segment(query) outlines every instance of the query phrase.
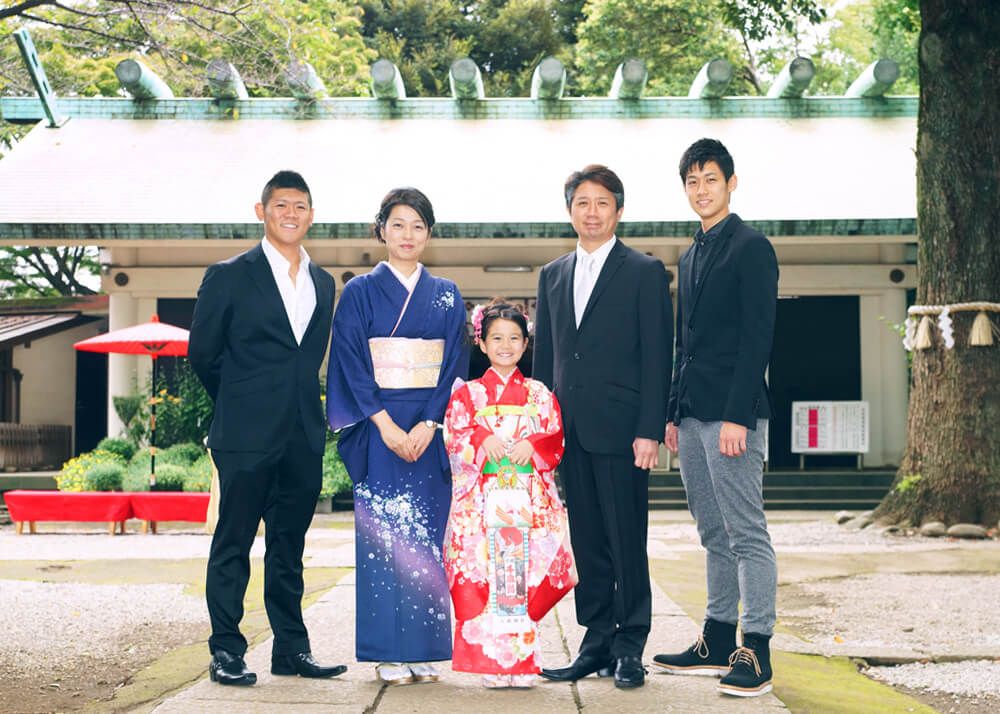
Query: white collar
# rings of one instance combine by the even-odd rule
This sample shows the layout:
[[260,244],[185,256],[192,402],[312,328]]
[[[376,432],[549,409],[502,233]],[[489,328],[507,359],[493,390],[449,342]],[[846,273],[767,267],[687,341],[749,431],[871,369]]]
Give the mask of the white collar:
[[588,253],[582,246],[579,240],[576,247],[577,262],[583,257],[589,256],[594,260],[596,264],[602,266],[613,248],[617,240],[615,234],[609,240],[593,251]]
[[[271,267],[274,272],[286,275],[291,264],[273,244],[265,237],[262,241],[262,249]],[[311,261],[303,246],[299,245],[300,262],[299,267],[299,273],[307,269]]]
[[418,262],[417,267],[410,276],[406,276],[387,261],[381,261],[388,267],[403,286],[408,292],[412,292],[418,282],[423,268],[422,264]]

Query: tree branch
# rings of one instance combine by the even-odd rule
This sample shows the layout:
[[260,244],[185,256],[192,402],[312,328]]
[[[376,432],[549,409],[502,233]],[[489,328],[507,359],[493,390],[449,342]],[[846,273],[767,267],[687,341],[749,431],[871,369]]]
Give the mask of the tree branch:
[[12,17],[21,16],[26,11],[40,6],[57,4],[55,0],[22,0],[24,1],[7,8],[0,9],[0,20]]

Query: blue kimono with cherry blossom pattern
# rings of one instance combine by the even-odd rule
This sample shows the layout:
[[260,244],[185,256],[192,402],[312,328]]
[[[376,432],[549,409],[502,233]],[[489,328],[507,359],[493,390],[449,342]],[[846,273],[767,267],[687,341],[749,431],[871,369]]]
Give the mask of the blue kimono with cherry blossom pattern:
[[[346,284],[334,315],[327,381],[327,415],[332,429],[342,429],[337,447],[354,485],[356,544],[356,656],[358,661],[425,662],[451,659],[450,595],[442,564],[442,546],[451,497],[449,462],[439,430],[422,456],[414,463],[406,463],[387,447],[369,417],[384,409],[405,432],[421,421],[442,422],[454,379],[466,377],[468,357],[465,342],[466,309],[455,283],[432,275],[424,267],[402,318],[392,334],[409,293],[386,264],[381,262],[368,274],[356,277]],[[368,338],[388,336],[446,340],[437,388],[381,389],[375,381]]]

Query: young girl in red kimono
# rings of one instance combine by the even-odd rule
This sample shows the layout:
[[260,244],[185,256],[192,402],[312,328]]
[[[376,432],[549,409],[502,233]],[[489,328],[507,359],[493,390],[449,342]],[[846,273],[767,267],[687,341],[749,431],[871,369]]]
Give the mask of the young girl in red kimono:
[[453,670],[484,674],[485,687],[531,687],[539,670],[540,643],[536,626],[552,606],[577,583],[565,511],[557,492],[553,473],[564,452],[563,429],[558,401],[541,382],[525,378],[516,367],[529,342],[526,317],[516,306],[497,300],[473,313],[473,328],[477,342],[492,364],[482,378],[464,384],[452,394],[445,418],[447,446],[452,472],[452,502],[445,539],[444,563],[456,617]]

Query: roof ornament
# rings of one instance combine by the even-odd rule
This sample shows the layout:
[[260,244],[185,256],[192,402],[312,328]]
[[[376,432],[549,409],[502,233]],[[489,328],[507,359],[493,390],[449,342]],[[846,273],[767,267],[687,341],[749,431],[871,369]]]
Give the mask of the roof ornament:
[[301,100],[316,100],[328,97],[327,88],[313,66],[309,63],[304,61],[292,60],[285,71],[284,76],[294,96]]
[[239,73],[232,64],[221,58],[216,58],[209,63],[206,70],[208,84],[211,93],[216,99],[233,100],[245,100],[249,98],[248,93]]
[[549,56],[541,60],[533,72],[531,86],[531,99],[545,99],[549,100],[562,98],[565,89],[567,73],[563,63],[555,57]]
[[14,32],[14,36],[41,103],[50,128],[56,128],[64,124],[69,119],[59,113],[56,96],[49,83],[43,66],[29,32],[26,28],[20,28]]
[[174,94],[168,85],[146,65],[138,59],[129,58],[121,61],[116,66],[114,72],[121,86],[136,100],[168,99],[174,98]]
[[726,89],[733,80],[734,71],[732,65],[720,57],[718,57],[705,63],[694,79],[688,92],[688,97],[692,99],[717,99],[725,95]]
[[864,98],[883,97],[899,76],[899,65],[891,59],[879,59],[868,66],[850,86],[845,93],[846,97]]
[[637,58],[629,58],[617,67],[608,97],[619,99],[640,99],[648,78],[648,74],[644,60]]
[[783,68],[775,79],[767,93],[767,97],[785,99],[802,97],[804,92],[815,76],[816,71],[813,62],[808,58],[801,56],[796,56]]
[[452,63],[449,73],[449,81],[452,97],[459,100],[484,99],[485,95],[482,76],[479,68],[471,58],[466,57],[458,59]]
[[406,92],[404,83],[397,66],[388,59],[381,58],[375,61],[370,68],[372,95],[377,99],[386,99],[393,100],[406,98]]

